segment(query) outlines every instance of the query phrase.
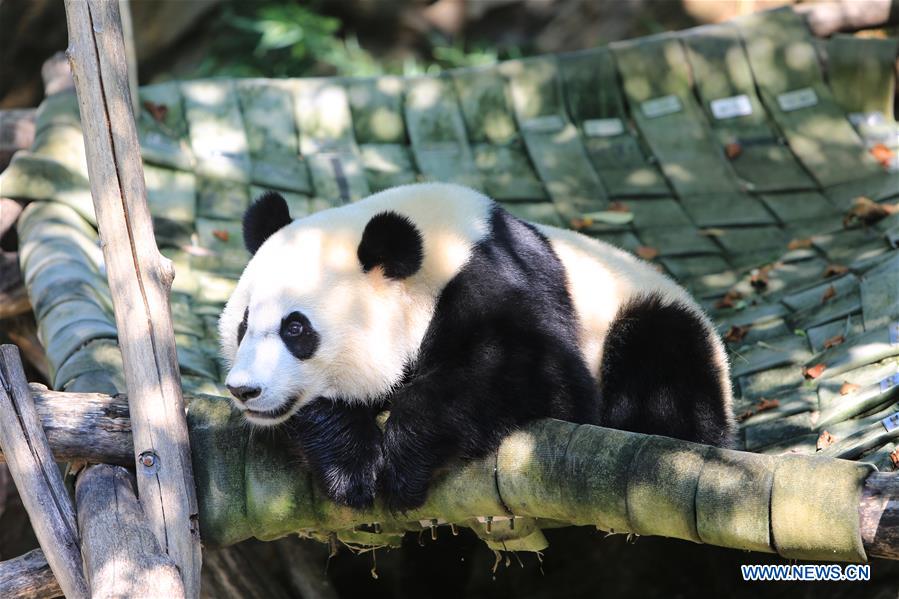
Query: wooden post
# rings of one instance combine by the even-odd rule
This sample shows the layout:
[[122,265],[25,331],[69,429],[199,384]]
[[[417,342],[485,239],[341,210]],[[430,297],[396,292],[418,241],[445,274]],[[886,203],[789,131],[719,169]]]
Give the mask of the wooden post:
[[78,475],[76,486],[76,499],[79,526],[81,531],[85,570],[88,578],[92,597],[166,598],[175,599],[184,598],[184,590],[179,572],[171,559],[161,551],[155,537],[146,524],[140,504],[134,494],[134,476],[123,467],[103,464],[88,467]]
[[[114,396],[92,393],[75,393],[50,391],[43,385],[31,384],[30,388],[36,409],[56,462],[81,462],[114,464],[126,466],[134,466],[133,443],[127,397],[123,395]],[[0,452],[0,464],[5,460]]]
[[63,592],[49,567],[43,552],[39,549],[35,549],[17,558],[0,562],[0,597],[11,599],[27,597],[33,599],[48,599],[61,596]]
[[40,544],[61,587],[69,599],[88,597],[87,585],[82,572],[82,563],[75,512],[41,426],[15,345],[2,345],[0,349],[0,446],[6,458],[9,469]]
[[76,85],[83,128],[91,188],[113,303],[129,399],[140,502],[157,540],[180,569],[187,597],[198,597],[201,556],[197,506],[169,300],[169,294],[174,274],[170,261],[161,256],[156,245],[147,203],[140,151],[131,103],[117,2],[96,0],[65,0],[70,42],[68,53]]

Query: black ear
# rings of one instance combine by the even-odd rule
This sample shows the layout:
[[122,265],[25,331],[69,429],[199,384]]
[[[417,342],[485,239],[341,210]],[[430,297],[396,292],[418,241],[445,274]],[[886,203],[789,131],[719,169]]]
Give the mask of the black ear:
[[271,235],[292,222],[286,201],[281,195],[275,192],[269,191],[260,196],[246,210],[243,217],[243,234],[245,246],[251,254],[255,254],[258,249]]
[[357,251],[357,255],[365,273],[377,266],[381,266],[386,277],[393,279],[403,279],[416,273],[421,266],[423,259],[423,246],[421,234],[410,219],[394,212],[382,212],[372,217],[365,228]]

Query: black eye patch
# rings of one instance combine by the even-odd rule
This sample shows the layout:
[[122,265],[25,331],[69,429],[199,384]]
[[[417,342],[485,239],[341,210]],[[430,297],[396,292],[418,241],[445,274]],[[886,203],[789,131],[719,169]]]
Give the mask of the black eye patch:
[[299,360],[304,360],[313,356],[319,345],[320,337],[311,324],[307,317],[300,312],[293,312],[281,320],[280,337],[290,352]]
[[246,308],[243,317],[242,321],[239,323],[237,331],[237,343],[239,346],[246,332],[248,324],[248,308]]

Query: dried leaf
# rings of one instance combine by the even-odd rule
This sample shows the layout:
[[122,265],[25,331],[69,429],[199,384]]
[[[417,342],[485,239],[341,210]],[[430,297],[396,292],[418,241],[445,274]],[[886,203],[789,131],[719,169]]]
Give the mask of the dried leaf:
[[779,403],[780,403],[778,399],[773,399],[761,398],[757,405],[756,411],[759,412],[779,407]]
[[212,232],[213,236],[222,241],[226,243],[229,239],[229,232],[225,230],[213,230]]
[[724,337],[725,342],[730,343],[738,343],[742,341],[751,328],[752,325],[738,326],[733,324]]
[[743,421],[754,415],[767,410],[773,409],[778,407],[780,403],[778,399],[771,399],[761,398],[757,404],[751,409],[744,412],[737,417],[738,421]]
[[721,309],[728,308],[733,308],[736,301],[742,299],[743,296],[741,292],[731,289],[719,300],[715,303],[715,308]]
[[719,228],[705,228],[700,230],[700,234],[704,236],[711,237],[720,237],[726,234],[726,230]]
[[144,107],[157,122],[164,122],[168,112],[168,107],[163,104],[157,104],[147,100],[142,103]]
[[607,210],[613,212],[626,212],[624,213],[630,212],[629,207],[623,203],[619,201],[613,201],[608,206]]
[[844,381],[839,391],[841,396],[845,396],[855,392],[860,389],[860,385],[848,382],[849,381]]
[[837,293],[835,287],[830,284],[823,294],[821,298],[821,303],[823,304],[836,297]]
[[736,418],[738,422],[741,422],[749,418],[755,414],[756,413],[752,410],[748,410],[740,414]]
[[837,346],[843,343],[845,340],[844,336],[840,334],[832,337],[825,340],[823,344],[823,349],[829,349]]
[[870,148],[869,153],[885,168],[889,167],[895,153],[888,147],[881,143],[879,143]]
[[641,245],[636,248],[636,254],[641,258],[645,260],[651,260],[655,258],[659,255],[659,251],[654,247]]
[[843,219],[843,223],[844,227],[849,227],[859,223],[865,225],[871,225],[876,223],[889,215],[899,212],[899,205],[894,205],[883,203],[878,203],[865,196],[860,196],[855,199],[852,207],[846,214]]
[[570,227],[575,230],[582,230],[588,228],[593,225],[593,220],[589,218],[574,218],[570,220]]
[[827,447],[831,445],[835,442],[835,438],[829,431],[825,430],[820,435],[816,443],[816,450],[820,451]]
[[893,451],[889,455],[891,461],[894,469],[899,468],[899,447]]
[[736,142],[732,142],[725,145],[725,153],[728,159],[733,160],[740,156],[742,153],[742,147],[740,143]]
[[840,264],[830,263],[825,269],[823,273],[823,278],[828,278],[844,274],[848,272],[848,267]]
[[826,368],[826,365],[823,363],[819,363],[809,367],[803,368],[803,374],[805,378],[811,380],[820,377]]
[[802,238],[800,239],[793,239],[789,242],[787,246],[789,250],[793,250],[810,248],[812,245],[812,238]]

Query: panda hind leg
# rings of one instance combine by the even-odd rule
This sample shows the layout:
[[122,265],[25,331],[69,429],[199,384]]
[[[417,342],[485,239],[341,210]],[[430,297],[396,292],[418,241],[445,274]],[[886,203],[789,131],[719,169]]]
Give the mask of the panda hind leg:
[[620,309],[609,330],[604,346],[600,378],[600,423],[605,426],[636,432],[661,435],[718,446],[732,445],[734,424],[730,403],[730,390],[724,386],[723,368],[707,327],[690,308],[652,294],[636,298]]

